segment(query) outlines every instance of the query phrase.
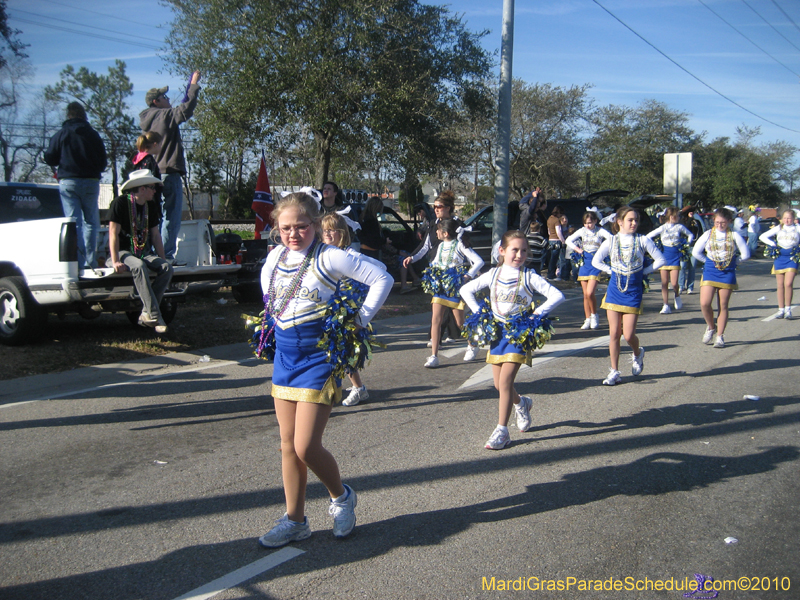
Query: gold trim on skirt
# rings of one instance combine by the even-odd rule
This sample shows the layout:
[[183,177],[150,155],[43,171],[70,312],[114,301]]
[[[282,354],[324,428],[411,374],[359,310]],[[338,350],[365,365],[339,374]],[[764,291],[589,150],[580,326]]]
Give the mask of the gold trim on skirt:
[[595,275],[586,275],[584,276],[579,276],[577,280],[578,281],[584,281],[595,280],[599,281],[599,276]]
[[632,314],[643,315],[643,306],[635,307],[615,304],[607,303],[606,301],[606,297],[604,294],[600,308],[620,313],[628,314]]
[[680,266],[678,265],[666,265],[659,268],[659,271],[663,271],[680,270]]
[[771,274],[775,275],[778,274],[784,274],[789,272],[793,272],[796,273],[798,269],[794,268],[787,268],[776,271],[773,265],[771,272]]
[[523,355],[519,353],[508,353],[503,355],[496,355],[488,354],[486,360],[487,364],[494,364],[511,363],[524,364],[530,367],[532,364],[532,354]]
[[700,285],[701,287],[705,286],[714,287],[719,289],[723,289],[738,290],[738,284],[728,284],[714,281],[706,280],[701,279]]
[[467,306],[463,300],[457,303],[446,299],[434,296],[431,301],[431,304],[439,304],[455,309],[463,310]]
[[289,401],[315,403],[329,406],[341,403],[342,399],[342,392],[341,387],[336,385],[333,377],[331,375],[328,379],[321,390],[272,385],[271,394],[273,398],[277,398]]

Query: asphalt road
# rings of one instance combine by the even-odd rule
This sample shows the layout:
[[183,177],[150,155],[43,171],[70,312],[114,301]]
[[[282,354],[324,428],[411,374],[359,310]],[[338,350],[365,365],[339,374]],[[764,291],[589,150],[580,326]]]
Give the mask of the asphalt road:
[[511,425],[512,446],[497,453],[482,448],[496,423],[497,399],[484,362],[463,363],[464,343],[444,348],[440,369],[424,370],[426,315],[383,321],[380,326],[390,349],[379,352],[363,375],[372,397],[359,407],[334,409],[324,442],[337,458],[345,481],[358,492],[358,527],[348,540],[333,539],[325,489],[311,476],[307,512],[314,536],[280,551],[263,551],[255,541],[284,513],[277,424],[269,395],[271,366],[249,358],[246,345],[215,348],[202,355],[176,355],[7,382],[0,392],[0,441],[2,448],[0,523],[0,598],[5,600],[235,598],[610,598],[621,599],[680,598],[699,573],[716,579],[720,599],[800,599],[800,368],[800,321],[768,320],[775,311],[774,278],[764,260],[742,264],[723,350],[700,344],[704,328],[696,295],[685,297],[684,311],[660,316],[660,293],[647,294],[638,334],[647,352],[642,376],[631,377],[623,342],[623,383],[611,389],[600,384],[608,369],[606,321],[597,332],[578,330],[583,318],[580,298],[573,295],[558,310],[557,334],[532,368],[519,371],[517,390],[534,398],[534,428],[522,435]]

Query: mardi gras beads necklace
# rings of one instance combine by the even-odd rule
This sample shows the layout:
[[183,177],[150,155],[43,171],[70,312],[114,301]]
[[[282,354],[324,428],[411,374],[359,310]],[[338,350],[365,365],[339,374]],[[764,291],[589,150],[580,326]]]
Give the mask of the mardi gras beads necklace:
[[[521,281],[522,270],[517,269],[517,278],[512,298],[510,302],[512,306],[505,314],[501,313],[497,316],[504,318],[508,318],[517,308],[515,302],[519,292]],[[492,292],[493,297],[496,299],[499,307],[498,292],[500,274],[502,267],[497,269]],[[522,311],[521,306],[519,308],[521,313]]]
[[144,203],[144,211],[137,211],[136,203],[131,194],[130,206],[131,224],[131,248],[134,255],[140,258],[147,245],[149,234],[148,223],[149,225],[148,202]]
[[317,243],[315,238],[300,266],[287,287],[283,296],[277,300],[278,304],[276,307],[276,297],[277,295],[275,285],[278,265],[284,262],[289,250],[287,246],[282,250],[277,263],[271,274],[268,290],[268,299],[265,308],[264,322],[266,322],[267,316],[271,316],[274,320],[272,327],[267,331],[263,327],[261,334],[261,344],[273,333],[278,320],[286,309],[289,303],[296,295],[302,283],[302,281],[311,264]]
[[617,273],[616,283],[618,290],[622,293],[627,293],[631,277],[631,270],[634,257],[638,255],[641,243],[638,235],[633,234],[630,252],[626,260],[625,254],[623,250],[621,241],[618,234],[614,239],[614,244],[616,247],[616,253],[617,263],[625,267],[626,272],[625,277],[625,284],[623,289],[621,282],[622,273]]
[[445,263],[442,263],[440,259],[441,259],[442,249],[446,242],[441,243],[437,251],[437,256],[436,263],[443,264],[443,268],[447,268],[450,267],[458,245],[457,241],[452,241],[449,247],[447,259]]
[[710,254],[715,257],[720,255],[724,251],[723,258],[721,261],[714,260],[715,267],[722,272],[729,267],[734,257],[733,244],[733,237],[730,230],[726,230],[724,240],[721,246],[717,241],[717,230],[713,229],[709,237],[709,244]]

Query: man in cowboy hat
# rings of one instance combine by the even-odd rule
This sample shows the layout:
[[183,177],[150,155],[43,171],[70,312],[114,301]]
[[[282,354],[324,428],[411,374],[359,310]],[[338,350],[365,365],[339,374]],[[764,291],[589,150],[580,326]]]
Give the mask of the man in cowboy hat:
[[181,225],[183,203],[182,192],[182,178],[186,173],[184,150],[179,129],[180,124],[191,118],[198,100],[200,72],[196,70],[192,75],[186,96],[187,100],[173,108],[167,94],[169,87],[153,88],[148,91],[145,98],[148,108],[140,113],[140,126],[143,132],[156,131],[162,136],[162,144],[157,159],[160,171],[163,175],[163,221],[161,227],[161,233],[167,258],[174,259],[178,236]]
[[[153,200],[155,192],[155,184],[160,184],[162,180],[153,176],[150,170],[142,169],[130,173],[129,178],[121,187],[122,194],[111,203],[109,210],[109,243],[110,257],[106,263],[118,273],[130,270],[133,276],[135,285],[143,304],[143,309],[139,319],[139,324],[146,327],[155,327],[157,333],[164,333],[168,330],[158,307],[171,280],[173,272],[170,262],[166,260],[159,228],[160,216],[157,203]],[[157,275],[151,285],[149,277],[150,270]],[[156,256],[151,252],[155,248]]]

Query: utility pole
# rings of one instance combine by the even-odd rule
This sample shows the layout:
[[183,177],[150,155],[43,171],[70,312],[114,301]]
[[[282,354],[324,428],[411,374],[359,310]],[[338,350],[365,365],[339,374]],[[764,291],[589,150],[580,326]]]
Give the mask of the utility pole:
[[509,189],[510,149],[511,107],[514,10],[514,0],[504,0],[503,7],[503,17],[501,55],[501,68],[498,115],[498,153],[496,161],[495,191],[493,233],[493,244],[499,240],[507,228]]

